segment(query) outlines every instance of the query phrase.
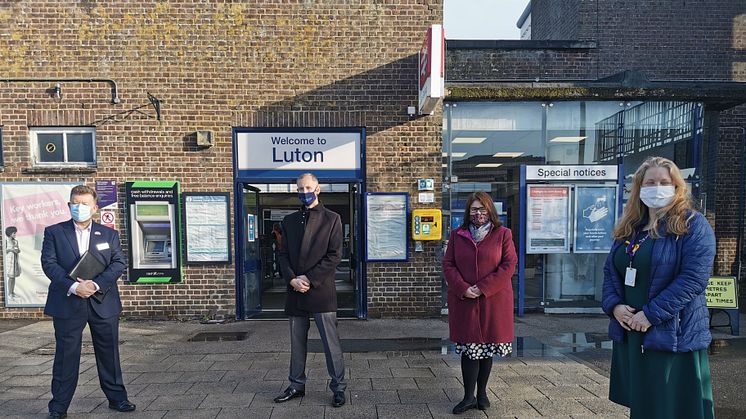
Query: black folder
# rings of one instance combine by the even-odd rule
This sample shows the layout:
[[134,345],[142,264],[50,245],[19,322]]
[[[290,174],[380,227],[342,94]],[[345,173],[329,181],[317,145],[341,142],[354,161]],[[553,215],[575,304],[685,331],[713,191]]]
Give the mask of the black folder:
[[[69,274],[70,278],[76,280],[79,278],[86,280],[91,280],[104,271],[106,267],[99,259],[92,254],[86,251],[81,257]],[[100,304],[105,297],[108,291],[99,290],[90,297]]]

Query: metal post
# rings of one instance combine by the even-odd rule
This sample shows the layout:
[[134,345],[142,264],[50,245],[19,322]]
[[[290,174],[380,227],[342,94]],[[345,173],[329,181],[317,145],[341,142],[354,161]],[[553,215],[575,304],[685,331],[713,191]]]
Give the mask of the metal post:
[[518,272],[519,276],[518,281],[518,316],[521,317],[524,315],[525,307],[525,268],[526,248],[525,244],[526,218],[526,165],[520,165],[519,195],[519,222],[518,265]]

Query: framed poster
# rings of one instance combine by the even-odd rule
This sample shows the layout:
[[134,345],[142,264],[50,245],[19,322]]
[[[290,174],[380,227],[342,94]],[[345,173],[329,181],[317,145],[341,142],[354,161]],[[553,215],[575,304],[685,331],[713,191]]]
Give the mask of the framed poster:
[[71,190],[79,183],[50,183],[44,182],[22,183],[0,183],[0,200],[2,200],[2,241],[4,274],[5,306],[9,308],[22,307],[45,307],[50,281],[43,272],[41,265],[41,253],[45,227],[71,219],[68,204]]
[[229,193],[203,193],[190,192],[182,194],[183,199],[185,222],[185,233],[186,264],[231,264],[230,244],[231,240],[229,215],[230,217],[230,209],[229,205],[230,197]]
[[612,233],[617,219],[617,186],[592,185],[584,186],[578,185],[575,189],[575,225],[573,249],[575,253],[608,253],[613,243]]
[[366,222],[366,260],[379,262],[390,261],[408,261],[407,235],[408,193],[366,193],[365,199],[367,217]]
[[526,253],[531,254],[560,253],[570,253],[570,185],[527,185],[526,244]]

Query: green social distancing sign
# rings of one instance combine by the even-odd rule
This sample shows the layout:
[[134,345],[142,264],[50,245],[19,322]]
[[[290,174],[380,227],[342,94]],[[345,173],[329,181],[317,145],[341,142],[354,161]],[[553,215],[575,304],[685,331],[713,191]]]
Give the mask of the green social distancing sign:
[[731,309],[737,309],[738,305],[736,277],[710,277],[706,291],[707,308]]

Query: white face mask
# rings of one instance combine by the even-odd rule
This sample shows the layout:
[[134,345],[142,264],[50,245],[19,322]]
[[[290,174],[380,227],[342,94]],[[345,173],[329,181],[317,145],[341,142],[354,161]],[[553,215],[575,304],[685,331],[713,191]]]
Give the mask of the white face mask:
[[647,207],[654,208],[662,208],[669,204],[672,200],[675,194],[675,188],[672,184],[667,186],[662,186],[642,187],[640,191],[640,198]]
[[83,222],[87,221],[91,218],[92,214],[92,208],[84,204],[71,204],[70,209],[71,215],[74,220],[78,222]]

